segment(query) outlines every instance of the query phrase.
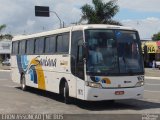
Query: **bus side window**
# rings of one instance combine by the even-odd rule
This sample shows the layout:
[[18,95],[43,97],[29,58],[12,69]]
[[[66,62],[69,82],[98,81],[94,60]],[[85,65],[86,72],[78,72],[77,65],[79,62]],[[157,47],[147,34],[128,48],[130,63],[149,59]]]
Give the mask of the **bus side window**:
[[19,42],[19,53],[20,55],[24,55],[26,52],[26,40],[23,40]]
[[69,50],[69,33],[64,33],[57,36],[57,52],[59,53],[68,54]]
[[28,39],[27,42],[27,48],[26,46],[27,50],[26,48],[26,54],[30,55],[34,54],[34,39]]
[[63,39],[62,35],[58,35],[57,38],[57,48],[56,46],[57,50],[56,52],[61,53],[63,52]]
[[17,42],[13,42],[12,45],[12,53],[13,55],[17,55],[18,54],[19,42],[20,41],[15,41]]
[[46,37],[45,40],[45,53],[50,54],[54,54],[55,52],[56,39],[55,36],[48,36],[50,37]]
[[35,53],[38,54],[43,54],[44,52],[44,38],[42,37],[38,38],[36,38],[35,41]]

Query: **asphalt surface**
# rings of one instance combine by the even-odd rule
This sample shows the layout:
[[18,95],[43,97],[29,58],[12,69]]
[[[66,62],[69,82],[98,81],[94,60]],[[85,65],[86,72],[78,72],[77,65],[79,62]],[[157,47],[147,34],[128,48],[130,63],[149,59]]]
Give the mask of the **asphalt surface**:
[[145,68],[145,75],[147,76],[156,77],[160,77],[160,70],[157,68]]
[[[95,102],[87,102],[76,100],[73,101],[73,104],[68,105],[64,104],[62,99],[56,94],[35,89],[31,88],[24,92],[20,89],[20,85],[13,83],[10,78],[10,71],[0,71],[0,112],[1,114],[14,113],[27,113],[27,114],[31,113],[48,114],[48,113],[53,114],[60,114],[64,115],[63,118],[68,119],[81,119],[85,120],[90,119],[95,120],[101,118],[102,120],[105,119],[110,119],[114,120],[118,119],[121,120],[134,119],[138,119],[142,120],[142,117],[147,114],[153,115],[160,115],[160,79],[146,79],[145,84],[144,98],[140,100],[119,100],[114,103],[108,102],[109,101]],[[160,120],[160,116],[156,119],[156,120]],[[152,117],[156,117],[154,116],[149,116]]]

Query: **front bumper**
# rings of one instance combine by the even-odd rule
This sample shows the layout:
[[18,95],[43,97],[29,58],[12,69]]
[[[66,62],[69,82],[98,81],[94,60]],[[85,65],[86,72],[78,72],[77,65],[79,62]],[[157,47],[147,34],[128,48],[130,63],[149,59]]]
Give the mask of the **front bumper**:
[[[97,88],[93,88],[86,86],[85,87],[85,100],[90,101],[96,101],[109,100],[113,100],[128,99],[139,99],[143,97],[144,89],[143,85],[142,87],[126,88],[109,89]],[[116,90],[117,91],[124,91],[124,94],[122,95],[115,95]]]

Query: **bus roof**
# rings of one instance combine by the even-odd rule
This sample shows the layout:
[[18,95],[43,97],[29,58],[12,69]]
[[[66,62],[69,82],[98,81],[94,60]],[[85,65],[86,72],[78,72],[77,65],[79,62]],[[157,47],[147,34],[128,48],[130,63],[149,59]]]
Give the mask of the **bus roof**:
[[118,26],[114,25],[100,24],[88,24],[86,25],[77,25],[64,28],[61,28],[49,31],[38,33],[33,34],[29,35],[22,35],[14,36],[14,39],[13,37],[12,41],[21,40],[32,38],[34,38],[39,37],[52,35],[65,32],[68,32],[72,30],[74,31],[77,30],[92,29],[98,29],[96,28],[101,29],[99,28],[106,29],[117,29],[130,30],[134,30],[134,31],[136,30],[130,27]]

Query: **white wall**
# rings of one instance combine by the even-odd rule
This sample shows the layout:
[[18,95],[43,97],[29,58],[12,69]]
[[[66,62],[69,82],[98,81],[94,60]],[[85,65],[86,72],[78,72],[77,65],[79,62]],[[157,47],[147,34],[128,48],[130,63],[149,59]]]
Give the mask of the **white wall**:
[[11,45],[12,41],[10,40],[2,40],[4,41],[0,41],[0,54],[11,54]]

